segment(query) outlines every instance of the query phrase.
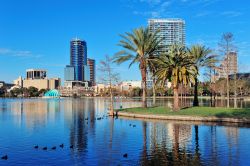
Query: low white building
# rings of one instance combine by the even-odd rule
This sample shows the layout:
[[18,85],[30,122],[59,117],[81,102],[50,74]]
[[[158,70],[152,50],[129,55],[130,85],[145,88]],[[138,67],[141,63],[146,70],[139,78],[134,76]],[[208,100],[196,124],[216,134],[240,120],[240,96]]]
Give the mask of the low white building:
[[[124,81],[119,84],[120,85],[120,89],[121,91],[124,90],[130,90],[130,89],[138,87],[138,88],[142,88],[142,81],[134,81],[130,80],[132,81]],[[148,90],[149,88],[150,90],[153,86],[153,80],[147,80],[146,82]],[[171,82],[166,82],[165,87],[170,88],[171,86]]]
[[124,81],[119,84],[121,92],[122,91],[126,90],[125,91],[132,89],[133,88],[139,87],[137,88],[142,88],[142,86],[141,81],[136,81],[138,80],[134,81],[133,80],[129,81]]

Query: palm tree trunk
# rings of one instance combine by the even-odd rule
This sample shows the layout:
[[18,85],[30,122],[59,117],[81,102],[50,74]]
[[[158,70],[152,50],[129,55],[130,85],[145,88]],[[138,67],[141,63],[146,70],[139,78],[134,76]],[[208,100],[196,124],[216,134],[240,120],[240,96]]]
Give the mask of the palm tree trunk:
[[153,82],[152,86],[153,92],[153,105],[155,105],[156,101],[156,80],[153,76]]
[[199,106],[198,95],[198,79],[199,78],[195,77],[194,91],[194,97],[193,106]]
[[173,91],[174,89],[174,102],[173,109],[174,111],[178,111],[179,109],[179,101],[178,90],[178,86],[174,86]]
[[174,129],[174,142],[173,149],[174,147],[173,151],[174,157],[174,161],[175,159],[178,160],[179,158],[179,141],[180,137],[179,139],[180,135],[180,132],[179,134],[180,130],[180,125],[178,124],[173,124],[174,126],[173,125]]
[[147,108],[147,100],[146,102],[147,91],[146,76],[146,69],[145,65],[141,63],[141,67],[140,71],[141,69],[142,83],[142,88],[143,92],[142,99],[142,106],[143,108]]

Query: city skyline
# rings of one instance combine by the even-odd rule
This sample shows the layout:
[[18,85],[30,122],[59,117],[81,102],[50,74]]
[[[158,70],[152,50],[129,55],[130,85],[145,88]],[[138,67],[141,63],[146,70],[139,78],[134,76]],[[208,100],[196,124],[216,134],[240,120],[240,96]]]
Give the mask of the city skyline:
[[[232,32],[235,37],[235,42],[238,49],[239,66],[243,66],[244,70],[239,67],[239,72],[243,71],[249,71],[248,64],[250,52],[248,47],[250,46],[250,40],[247,35],[250,24],[246,22],[249,15],[249,5],[242,3],[237,3],[232,0],[228,1],[224,0],[214,0],[210,1],[204,0],[191,1],[187,0],[164,1],[158,0],[126,0],[104,2],[94,1],[88,1],[82,2],[78,0],[74,0],[75,3],[63,1],[58,5],[57,0],[53,1],[38,1],[35,3],[29,0],[21,1],[16,0],[9,2],[3,2],[0,7],[0,14],[5,17],[0,18],[1,23],[0,32],[0,59],[1,63],[0,72],[0,80],[11,82],[20,75],[20,71],[23,71],[28,68],[43,68],[49,71],[49,77],[59,77],[63,79],[64,67],[68,64],[69,50],[68,42],[72,37],[76,36],[88,42],[88,57],[96,60],[97,70],[100,60],[107,54],[112,55],[120,49],[117,45],[119,39],[119,35],[141,26],[146,27],[148,19],[153,18],[180,18],[186,21],[186,45],[198,43],[202,43],[213,49],[217,49],[217,44],[220,40],[223,32]],[[133,66],[129,71],[126,63],[120,66],[116,66],[118,72],[123,73],[127,71],[132,73],[129,75],[121,75],[121,80],[137,80],[140,76],[137,66]],[[101,8],[104,4],[108,8]],[[98,71],[96,77],[98,81]]]

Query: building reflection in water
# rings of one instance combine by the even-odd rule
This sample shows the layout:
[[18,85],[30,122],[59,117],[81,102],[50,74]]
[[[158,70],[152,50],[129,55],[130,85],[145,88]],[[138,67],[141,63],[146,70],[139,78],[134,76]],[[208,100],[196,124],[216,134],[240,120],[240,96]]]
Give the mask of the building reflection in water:
[[224,140],[227,142],[228,148],[228,157],[229,165],[239,165],[238,161],[239,155],[239,128],[237,127],[226,127],[225,126],[224,131],[226,135],[227,140]]
[[[15,128],[34,130],[42,132],[33,132],[34,136],[44,137],[44,133],[47,139],[44,144],[49,145],[51,140],[58,136],[63,137],[56,140],[65,143],[64,153],[71,153],[71,158],[78,162],[87,161],[91,164],[94,160],[98,165],[119,165],[122,159],[128,165],[133,162],[142,165],[237,165],[241,165],[239,158],[245,159],[246,153],[242,147],[242,140],[248,141],[241,135],[243,129],[236,126],[221,126],[211,123],[203,125],[198,125],[190,123],[171,121],[157,121],[151,120],[147,121],[134,119],[120,118],[116,119],[110,118],[100,120],[96,120],[97,117],[101,117],[106,116],[109,99],[88,98],[80,99],[65,98],[60,100],[44,99],[14,100],[0,103],[0,115],[4,122],[14,122]],[[116,108],[118,108],[122,102],[123,107],[131,107],[140,106],[141,102],[135,99],[135,102],[130,99],[124,99],[117,101]],[[33,141],[29,133],[21,133],[20,139],[25,134],[27,134],[27,139],[31,139],[29,143]],[[121,157],[124,153],[128,153],[129,157],[125,158]],[[164,104],[164,100],[160,100],[158,104]],[[54,129],[57,130],[55,134],[50,134]],[[75,147],[72,149],[67,147],[71,145]],[[136,127],[131,127],[131,124],[136,124]]]
[[88,132],[87,121],[84,119],[89,116],[87,114],[92,111],[88,111],[89,103],[84,100],[73,99],[69,99],[64,101],[64,108],[65,118],[70,129],[69,133],[70,135],[69,140],[69,144],[74,146],[74,148],[72,151],[72,152],[76,152],[79,154],[81,154],[87,147],[87,136]]
[[18,126],[25,125],[29,130],[33,130],[46,126],[48,120],[52,121],[50,122],[55,122],[57,116],[58,117],[59,116],[58,112],[60,111],[60,101],[58,100],[51,100],[35,99],[33,100],[24,100],[9,102],[9,109],[11,113],[14,118],[13,119],[14,123]]

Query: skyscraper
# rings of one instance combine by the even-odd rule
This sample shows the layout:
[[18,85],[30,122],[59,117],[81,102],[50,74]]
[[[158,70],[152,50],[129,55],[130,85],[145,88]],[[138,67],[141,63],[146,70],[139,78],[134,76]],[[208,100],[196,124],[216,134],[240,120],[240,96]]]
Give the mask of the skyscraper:
[[77,81],[84,81],[84,65],[87,65],[87,46],[86,42],[76,38],[76,39],[71,40],[70,45],[70,66],[74,66],[74,79]]
[[178,44],[185,45],[185,21],[181,19],[149,19],[148,22],[148,24],[150,32],[156,32],[157,30],[161,31],[157,34],[161,38],[163,38],[163,40],[161,43],[162,49],[159,51],[162,52],[167,51],[170,45],[174,44]]
[[87,62],[90,69],[90,81],[92,86],[95,85],[95,76],[96,74],[95,61],[94,59],[89,59],[88,57]]
[[64,80],[69,81],[74,81],[75,79],[75,70],[74,66],[67,65],[64,70]]

